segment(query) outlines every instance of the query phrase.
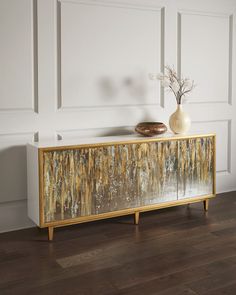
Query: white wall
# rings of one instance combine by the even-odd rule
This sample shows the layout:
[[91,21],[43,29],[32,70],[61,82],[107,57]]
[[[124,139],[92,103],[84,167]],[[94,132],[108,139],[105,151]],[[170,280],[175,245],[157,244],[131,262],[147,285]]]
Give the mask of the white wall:
[[236,2],[232,0],[117,0],[97,1],[83,0],[0,0],[0,196],[0,231],[4,231],[31,226],[26,214],[26,142],[47,137],[58,137],[62,138],[91,135],[99,135],[130,132],[131,127],[141,120],[159,120],[168,123],[168,118],[175,108],[175,102],[171,93],[164,93],[159,84],[148,79],[148,73],[157,73],[163,70],[164,64],[175,65],[180,72],[196,80],[197,86],[185,107],[193,119],[192,130],[202,132],[217,132],[217,192],[236,190],[236,161],[234,151],[236,147],[236,110],[235,69],[236,27],[235,22]]

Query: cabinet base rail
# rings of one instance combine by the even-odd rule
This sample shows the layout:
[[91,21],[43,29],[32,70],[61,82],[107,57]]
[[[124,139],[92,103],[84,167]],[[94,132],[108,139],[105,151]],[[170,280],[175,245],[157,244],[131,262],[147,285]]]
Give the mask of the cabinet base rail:
[[128,209],[120,211],[115,211],[107,213],[76,218],[76,219],[57,221],[49,223],[47,223],[39,227],[47,227],[48,229],[48,239],[49,241],[53,241],[54,233],[54,228],[59,227],[76,224],[87,222],[116,217],[134,214],[134,224],[137,225],[139,224],[140,213],[155,210],[182,205],[190,205],[190,204],[203,201],[204,210],[207,212],[209,207],[209,199],[210,199],[216,196],[214,195],[203,196],[205,197],[195,198],[191,198],[170,202],[137,208]]

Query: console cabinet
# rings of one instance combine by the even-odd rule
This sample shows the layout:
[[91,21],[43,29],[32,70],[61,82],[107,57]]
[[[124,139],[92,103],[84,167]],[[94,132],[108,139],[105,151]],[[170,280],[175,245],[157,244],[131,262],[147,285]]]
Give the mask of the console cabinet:
[[208,200],[215,195],[215,134],[183,136],[180,137],[171,136],[148,138],[130,136],[83,139],[69,142],[62,141],[48,142],[41,142],[27,145],[28,193],[28,215],[40,227],[48,227],[49,240],[53,240],[53,231],[55,227],[130,214],[134,214],[134,222],[138,225],[140,212],[195,202],[203,200],[206,211],[208,207]]

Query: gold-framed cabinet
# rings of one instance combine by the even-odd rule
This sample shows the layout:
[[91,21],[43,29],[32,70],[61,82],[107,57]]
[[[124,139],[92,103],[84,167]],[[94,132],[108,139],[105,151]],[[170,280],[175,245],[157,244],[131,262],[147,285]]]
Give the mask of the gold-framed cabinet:
[[135,136],[123,136],[83,139],[71,141],[59,141],[32,143],[27,145],[28,197],[28,214],[38,227],[47,227],[49,240],[53,240],[53,231],[56,227],[124,215],[134,214],[134,223],[138,225],[140,212],[203,201],[205,210],[208,210],[209,199],[215,196],[215,134],[206,134],[204,135],[191,135],[179,136],[167,135],[163,137],[146,138]]

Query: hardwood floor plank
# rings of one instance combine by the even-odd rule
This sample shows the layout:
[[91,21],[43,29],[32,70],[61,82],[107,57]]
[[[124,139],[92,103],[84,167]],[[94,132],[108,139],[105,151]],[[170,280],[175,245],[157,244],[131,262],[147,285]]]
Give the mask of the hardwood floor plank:
[[121,294],[127,294],[132,295],[139,294],[157,294],[154,292],[161,292],[169,288],[174,288],[181,284],[185,284],[195,282],[210,276],[214,274],[214,275],[223,273],[227,270],[231,270],[231,269],[235,270],[236,266],[235,261],[230,260],[226,259],[224,260],[218,261],[204,265],[199,266],[177,272],[170,273],[169,275],[163,276],[156,279],[152,279],[142,283],[142,280],[137,282],[137,284],[127,288],[123,289]]
[[211,290],[212,291],[208,291],[204,294],[209,295],[232,295],[236,294],[236,282],[234,283],[233,283],[229,285],[225,286],[225,285],[217,289]]
[[186,285],[190,288],[198,294],[203,294],[215,291],[218,289],[223,289],[229,285],[234,284],[236,284],[236,266],[235,268],[231,268],[231,269],[224,272],[213,274],[212,275],[195,282]]

